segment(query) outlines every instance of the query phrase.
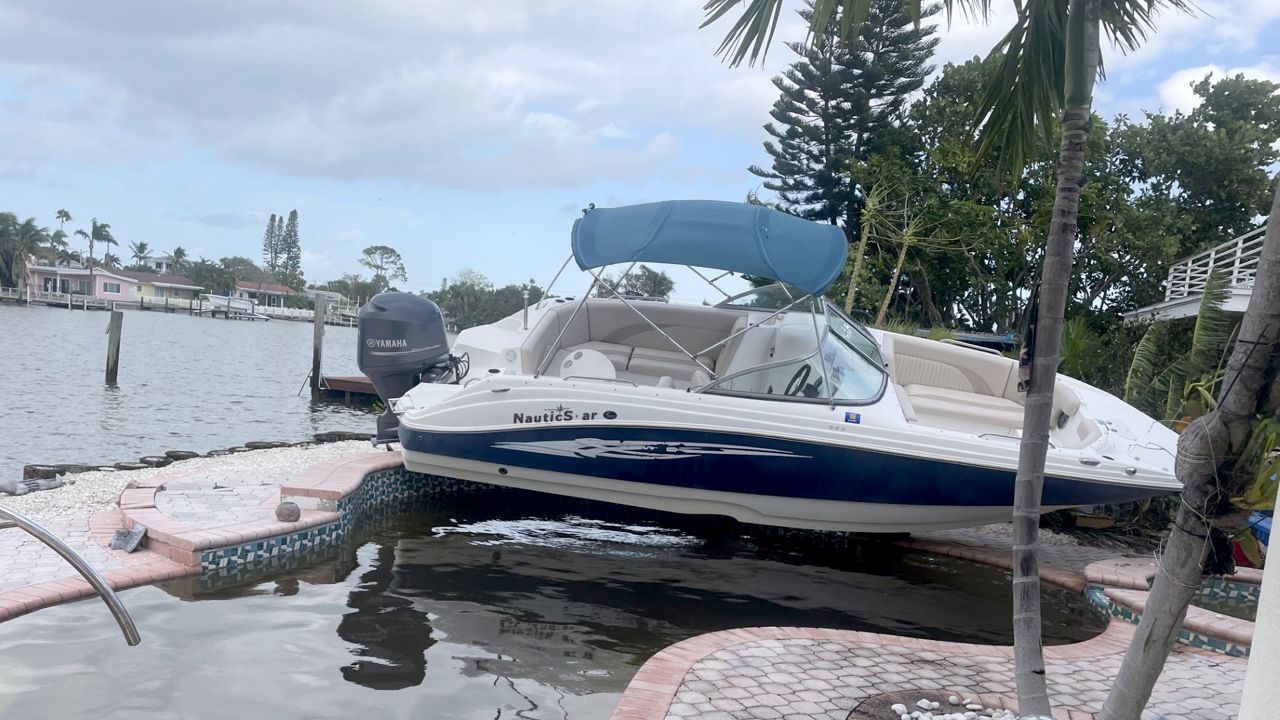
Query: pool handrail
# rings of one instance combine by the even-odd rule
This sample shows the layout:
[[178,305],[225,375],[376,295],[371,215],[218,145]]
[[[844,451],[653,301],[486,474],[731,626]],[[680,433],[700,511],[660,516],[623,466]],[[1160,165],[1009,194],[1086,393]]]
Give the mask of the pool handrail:
[[135,646],[141,642],[141,637],[131,616],[114,591],[105,580],[89,563],[62,540],[38,523],[19,512],[0,505],[0,530],[9,527],[18,527],[35,537],[56,552],[79,572],[106,604],[123,632],[128,645]]

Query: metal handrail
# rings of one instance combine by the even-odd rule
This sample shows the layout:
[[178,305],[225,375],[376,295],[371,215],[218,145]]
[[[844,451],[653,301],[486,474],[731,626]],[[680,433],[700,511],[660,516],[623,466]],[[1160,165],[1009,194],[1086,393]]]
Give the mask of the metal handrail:
[[79,572],[106,604],[123,632],[128,645],[135,646],[142,641],[132,617],[113,590],[94,568],[61,539],[33,520],[14,510],[0,506],[0,518],[6,518],[13,524],[9,527],[18,527],[32,535],[51,548]]

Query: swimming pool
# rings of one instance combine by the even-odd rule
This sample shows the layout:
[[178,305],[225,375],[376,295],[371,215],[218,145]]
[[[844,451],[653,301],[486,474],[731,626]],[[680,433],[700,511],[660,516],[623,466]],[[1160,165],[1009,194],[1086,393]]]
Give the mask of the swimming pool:
[[[1007,643],[1011,640],[1008,573],[988,566],[910,552],[884,542],[778,537],[727,521],[708,522],[579,503],[566,508],[539,494],[515,501],[509,492],[498,506],[481,495],[433,500],[432,506],[362,530],[343,547],[229,574],[187,579],[121,593],[143,632],[143,645],[128,649],[103,606],[95,600],[53,607],[0,624],[0,718],[509,718],[604,718],[640,665],[658,649],[699,633],[752,625],[796,625],[868,630],[944,640]],[[1046,586],[1044,600],[1046,643],[1076,642],[1100,632],[1104,623],[1077,594]]]

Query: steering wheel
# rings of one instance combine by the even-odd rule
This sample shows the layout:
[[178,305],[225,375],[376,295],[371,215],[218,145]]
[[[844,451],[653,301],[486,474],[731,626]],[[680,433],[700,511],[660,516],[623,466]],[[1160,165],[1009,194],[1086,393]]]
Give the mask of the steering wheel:
[[804,364],[796,371],[788,382],[784,390],[784,395],[791,396],[799,396],[803,392],[806,383],[812,372],[811,368],[808,364]]

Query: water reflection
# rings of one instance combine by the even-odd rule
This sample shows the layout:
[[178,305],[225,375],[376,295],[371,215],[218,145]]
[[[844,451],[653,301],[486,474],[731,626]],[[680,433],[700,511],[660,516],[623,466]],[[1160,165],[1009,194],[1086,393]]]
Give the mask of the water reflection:
[[[970,642],[1010,642],[1008,575],[994,568],[900,552],[880,543],[817,552],[738,534],[713,534],[714,542],[684,531],[566,516],[556,519],[498,518],[472,522],[455,507],[453,514],[426,513],[405,518],[400,528],[377,537],[346,605],[353,609],[338,624],[338,636],[356,646],[357,661],[340,668],[345,680],[373,689],[406,689],[450,672],[497,681],[526,681],[570,695],[620,691],[638,666],[660,648],[699,633],[751,625],[793,625],[847,628]],[[1102,623],[1085,612],[1077,596],[1049,589],[1045,602],[1047,642],[1079,641],[1100,631]]]
[[400,596],[394,589],[396,579],[395,548],[392,544],[381,544],[368,570],[360,576],[359,589],[350,593],[347,605],[355,611],[342,616],[337,628],[338,637],[356,646],[354,653],[361,659],[341,668],[342,677],[349,682],[377,690],[399,690],[420,685],[426,676],[426,652],[435,642],[431,636],[431,626],[428,615],[419,611],[412,600]]
[[[50,608],[0,625],[0,717],[193,718],[484,718],[599,718],[607,715],[639,665],[660,648],[702,632],[749,625],[826,626],[975,642],[1010,641],[1008,574],[985,566],[903,552],[882,544],[813,545],[752,535],[739,525],[603,510],[564,512],[540,497],[511,493],[446,501],[364,531],[347,546],[123,593],[146,638],[139,648],[127,648],[99,602],[84,602]],[[1102,628],[1078,596],[1047,588],[1044,605],[1046,638],[1051,644],[1090,637]]]

